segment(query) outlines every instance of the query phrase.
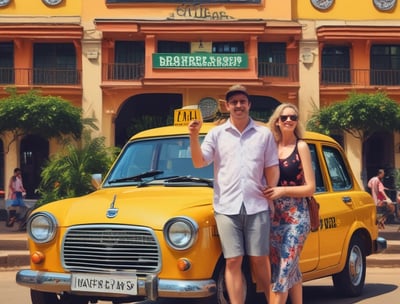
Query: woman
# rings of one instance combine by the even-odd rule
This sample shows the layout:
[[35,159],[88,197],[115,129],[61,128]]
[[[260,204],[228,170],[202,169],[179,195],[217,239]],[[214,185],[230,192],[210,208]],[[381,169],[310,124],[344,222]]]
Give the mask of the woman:
[[23,185],[21,172],[21,168],[15,168],[13,176],[10,178],[9,183],[8,199],[12,201],[9,211],[9,217],[6,226],[11,228],[18,219],[17,212],[17,207],[24,207],[25,205],[23,201],[23,197],[25,196],[26,191]]
[[299,113],[297,107],[291,104],[286,103],[278,106],[268,122],[269,126],[276,139],[278,147],[280,174],[280,179],[277,187],[268,188],[263,192],[267,198],[274,201],[275,212],[273,218],[271,230],[271,248],[270,257],[272,269],[272,281],[270,297],[270,304],[285,304],[290,292],[291,304],[302,304],[302,276],[299,266],[300,254],[310,229],[310,221],[306,197],[312,196],[315,190],[315,178],[312,166],[310,150],[306,142],[302,140],[303,130],[299,122]]

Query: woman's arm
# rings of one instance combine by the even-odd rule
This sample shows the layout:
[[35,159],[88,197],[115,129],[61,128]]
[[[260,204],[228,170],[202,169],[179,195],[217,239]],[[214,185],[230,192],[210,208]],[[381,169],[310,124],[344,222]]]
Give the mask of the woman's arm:
[[276,199],[280,197],[286,196],[293,197],[308,197],[314,194],[315,190],[315,174],[312,167],[311,154],[307,143],[302,140],[298,140],[298,152],[301,160],[304,173],[304,184],[296,186],[281,186],[270,188],[264,190],[264,195],[269,199]]

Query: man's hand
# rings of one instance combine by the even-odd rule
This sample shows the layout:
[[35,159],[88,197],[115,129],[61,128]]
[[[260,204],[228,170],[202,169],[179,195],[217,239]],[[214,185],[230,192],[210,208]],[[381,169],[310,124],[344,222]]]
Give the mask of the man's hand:
[[202,125],[202,121],[198,120],[192,120],[188,125],[188,127],[190,135],[198,135],[200,131]]

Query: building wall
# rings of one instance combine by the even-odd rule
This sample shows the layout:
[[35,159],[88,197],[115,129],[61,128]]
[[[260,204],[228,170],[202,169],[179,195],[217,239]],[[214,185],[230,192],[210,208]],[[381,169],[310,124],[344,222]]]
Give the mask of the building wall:
[[[91,22],[97,18],[137,19],[156,19],[154,18],[190,19],[188,8],[192,9],[191,13],[192,19],[195,14],[200,17],[195,18],[207,21],[205,17],[206,12],[212,14],[218,12],[227,12],[229,16],[238,19],[260,19],[281,20],[292,21],[292,0],[282,0],[278,1],[264,0],[260,4],[232,3],[204,3],[202,12],[193,13],[194,6],[188,3],[167,3],[163,4],[159,3],[139,3],[119,5],[120,4],[107,5],[105,1],[97,1],[95,6],[92,1],[82,1],[82,18],[83,22]],[[183,6],[187,7],[185,13],[178,9]]]
[[[84,35],[83,48],[98,54],[98,58],[86,61],[85,78],[90,79],[94,88],[89,91],[97,96],[99,92],[95,87],[98,80],[98,88],[102,87],[102,98],[97,100],[103,104],[97,105],[96,117],[101,115],[103,132],[107,132],[106,137],[106,142],[112,145],[115,136],[108,130],[113,130],[113,121],[124,103],[129,97],[141,94],[161,92],[183,94],[183,106],[197,104],[202,98],[211,97],[217,100],[224,98],[224,93],[228,86],[239,81],[246,80],[252,95],[268,95],[278,100],[284,101],[297,100],[297,94],[298,88],[291,89],[287,88],[279,89],[262,85],[256,77],[256,54],[259,31],[266,37],[265,22],[259,25],[238,25],[237,31],[227,27],[225,33],[218,25],[213,26],[208,15],[217,16],[213,21],[271,20],[273,24],[276,20],[288,22],[291,27],[292,1],[283,1],[264,1],[259,4],[212,4],[206,3],[198,5],[173,3],[161,4],[141,3],[118,5],[108,5],[103,1],[94,6],[86,0],[82,5],[82,24],[84,28]],[[208,69],[199,70],[193,69],[184,70],[178,69],[169,71],[153,69],[151,65],[152,60],[151,55],[156,52],[156,39],[206,42],[217,39],[246,40],[246,50],[249,56],[249,69],[242,70],[238,78],[238,73],[224,70]],[[113,40],[139,40],[144,40],[146,44],[146,57],[145,78],[143,83],[133,82],[126,88],[123,84],[109,83],[89,73],[99,73],[94,67],[100,64],[106,64],[113,59]],[[282,31],[282,42],[289,39],[290,29],[279,29],[288,25],[279,24],[270,28],[277,28],[277,33],[273,33],[275,38]],[[288,53],[289,61],[298,62],[297,50]],[[258,32],[251,37],[252,28]],[[209,24],[208,28],[200,28],[205,24]],[[99,36],[101,45],[97,44]],[[83,56],[88,55],[83,52]]]
[[299,0],[295,2],[295,6],[293,12],[293,18],[296,19],[325,20],[327,22],[334,20],[337,20],[347,24],[347,21],[356,20],[361,21],[384,20],[392,21],[398,19],[400,15],[400,9],[398,4],[394,6],[394,8],[388,11],[382,11],[377,9],[374,5],[373,0],[357,0],[347,1],[335,0],[330,8],[326,10],[317,10],[312,4],[311,0]]
[[[53,7],[45,5],[41,0],[32,0],[26,1],[22,0],[11,0],[11,2],[8,6],[0,7],[1,18],[15,18],[25,16],[29,16],[32,22],[32,17],[41,16],[80,16],[82,11],[82,1],[80,0],[65,1],[59,5]],[[103,1],[93,0],[93,2],[105,2]]]
[[[373,0],[336,1],[331,7],[325,10],[316,9],[310,1],[297,1],[293,10],[293,18],[302,25],[302,40],[300,44],[300,63],[304,53],[311,53],[313,58],[313,64],[300,64],[300,79],[299,102],[302,113],[306,115],[312,111],[312,105],[318,107],[325,106],[337,101],[344,100],[349,92],[354,91],[362,93],[374,93],[377,89],[386,91],[391,99],[400,102],[400,90],[398,86],[386,87],[373,87],[366,83],[350,86],[337,85],[333,86],[325,86],[320,83],[321,61],[321,52],[324,45],[348,45],[351,49],[351,68],[358,71],[370,69],[370,47],[372,43],[389,44],[400,44],[400,20],[400,8],[397,2],[391,10],[380,10],[374,5]],[[362,145],[360,141],[345,133],[344,141],[346,153],[356,177],[363,186],[362,177],[362,161],[361,157]],[[393,160],[394,167],[400,167],[400,158],[399,153],[394,153]],[[394,134],[394,143],[398,142],[398,135]]]
[[[144,3],[107,5],[105,0],[64,0],[61,5],[50,7],[43,4],[41,0],[13,0],[11,4],[1,9],[0,41],[14,40],[17,47],[15,53],[15,67],[23,69],[32,66],[32,41],[74,41],[79,58],[78,66],[82,69],[82,84],[72,87],[49,86],[42,88],[44,93],[58,95],[83,108],[84,116],[95,116],[99,122],[98,134],[106,136],[106,145],[115,144],[115,120],[125,102],[132,96],[149,93],[173,93],[182,95],[184,106],[196,104],[204,97],[211,97],[217,100],[223,99],[225,90],[233,83],[240,82],[246,85],[252,95],[266,96],[282,102],[291,102],[299,105],[303,123],[311,116],[314,110],[338,100],[343,100],[354,87],[344,86],[324,86],[320,84],[321,50],[325,44],[351,44],[352,69],[369,69],[369,55],[368,48],[372,40],[384,43],[400,43],[400,8],[397,4],[393,10],[380,11],[374,5],[372,0],[334,1],[332,7],[326,10],[317,10],[309,0],[263,0],[259,4],[243,3],[203,3],[199,5],[172,3]],[[249,60],[249,68],[244,70],[202,69],[183,69],[160,70],[152,67],[152,54],[157,52],[157,40],[169,40],[199,42],[224,41],[244,41]],[[103,65],[112,63],[115,40],[145,41],[145,77],[139,80],[127,81],[110,81],[104,78]],[[258,42],[281,42],[287,44],[286,53],[288,63],[298,65],[299,80],[290,81],[274,78],[260,78],[257,73],[257,46]],[[360,153],[361,146],[358,141],[345,136],[345,145],[349,158],[357,177],[361,171]],[[6,177],[19,164],[18,153],[18,143],[14,143],[5,157],[5,173]],[[400,88],[392,87],[388,90],[390,97],[400,101]],[[364,84],[356,88],[361,92],[373,92],[376,88]],[[17,84],[22,91],[30,89],[21,78]],[[400,167],[400,153],[394,153],[395,166]],[[59,146],[51,140],[50,153],[56,152]],[[7,147],[7,136],[2,139]],[[0,92],[0,97],[5,97],[4,92]],[[399,137],[396,133],[395,144]]]

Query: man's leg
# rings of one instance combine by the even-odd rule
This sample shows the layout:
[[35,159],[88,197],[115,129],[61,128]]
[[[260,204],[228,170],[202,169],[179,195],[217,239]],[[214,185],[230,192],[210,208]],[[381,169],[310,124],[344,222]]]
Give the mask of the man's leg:
[[230,258],[226,259],[226,263],[225,274],[226,285],[230,301],[231,304],[244,304],[245,300],[244,295],[244,281],[241,267],[243,258],[242,255],[238,257]]
[[268,302],[269,304],[269,297],[271,285],[271,268],[270,261],[268,256],[250,256],[250,258],[251,268],[256,280],[258,289],[260,289],[263,291]]
[[244,295],[242,267],[243,256],[245,255],[244,249],[243,228],[242,215],[226,215],[215,213],[215,217],[220,238],[222,249],[225,259],[226,264],[225,269],[225,276],[226,286],[231,304],[244,304]]
[[268,211],[264,211],[256,214],[246,216],[245,234],[246,244],[246,250],[249,256],[251,268],[256,280],[258,289],[263,291],[267,300],[269,300],[271,280],[271,268],[269,256],[270,242],[269,233],[270,235],[270,216]]

